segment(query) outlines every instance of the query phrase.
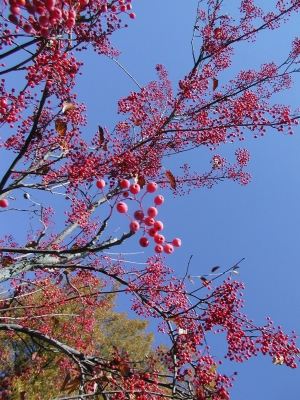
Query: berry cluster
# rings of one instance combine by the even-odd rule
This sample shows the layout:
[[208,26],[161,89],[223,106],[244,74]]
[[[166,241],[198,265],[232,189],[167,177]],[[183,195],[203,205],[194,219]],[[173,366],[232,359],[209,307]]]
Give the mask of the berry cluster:
[[[172,254],[175,247],[181,246],[181,240],[177,237],[171,242],[166,241],[164,236],[160,233],[163,229],[164,225],[161,221],[155,219],[158,214],[157,206],[163,205],[164,197],[161,195],[157,195],[154,199],[154,206],[149,207],[144,213],[142,202],[144,197],[147,193],[153,193],[157,191],[158,187],[157,183],[153,182],[149,182],[146,186],[146,191],[139,201],[136,196],[141,190],[140,184],[136,183],[131,184],[129,180],[125,179],[120,184],[121,189],[123,189],[122,194],[125,199],[129,198],[138,202],[140,208],[133,213],[134,220],[127,214],[128,206],[124,201],[117,202],[116,207],[117,211],[122,214],[126,214],[130,220],[129,228],[132,232],[136,232],[141,228],[143,231],[143,236],[140,238],[139,243],[142,247],[148,247],[149,243],[149,239],[145,236],[147,235],[152,238],[156,244],[154,249],[156,253],[160,253],[164,252],[167,254]],[[105,181],[101,179],[97,180],[96,185],[99,189],[103,190],[105,186]],[[134,197],[129,197],[131,193]]]
[[[80,0],[73,2],[62,0],[9,0],[9,6],[10,13],[8,18],[11,23],[21,26],[24,31],[28,34],[34,33],[39,34],[45,38],[49,38],[51,35],[51,30],[55,29],[59,26],[63,25],[67,29],[72,29],[75,25],[79,17],[79,14],[87,8],[93,9],[94,3],[97,3],[96,9],[104,13],[110,10],[112,13],[127,12],[132,9],[131,0],[120,0],[115,4],[98,4],[100,2],[93,0]],[[25,23],[21,22],[24,17],[20,18],[22,9],[27,11],[30,15]],[[136,15],[130,12],[129,17],[133,19]]]

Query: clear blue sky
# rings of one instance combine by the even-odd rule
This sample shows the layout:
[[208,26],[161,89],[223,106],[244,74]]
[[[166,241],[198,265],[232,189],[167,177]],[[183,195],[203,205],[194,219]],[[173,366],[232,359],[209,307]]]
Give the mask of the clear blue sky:
[[[250,135],[244,142],[220,147],[217,152],[234,162],[235,148],[246,147],[251,151],[251,161],[247,170],[252,174],[252,181],[246,188],[232,182],[222,182],[210,190],[204,189],[195,190],[190,195],[176,198],[166,191],[160,191],[167,199],[160,211],[167,237],[179,236],[184,244],[174,255],[167,257],[167,263],[174,269],[177,276],[182,276],[190,256],[193,255],[190,274],[201,275],[209,272],[214,265],[221,265],[225,270],[245,256],[239,277],[246,285],[245,297],[246,304],[245,311],[259,326],[265,323],[265,317],[269,316],[288,333],[293,329],[300,333],[300,293],[299,289],[300,273],[300,234],[299,191],[300,173],[300,128],[296,127],[294,136],[288,136],[270,130],[265,137],[254,140]],[[155,68],[156,63],[164,63],[176,88],[179,79],[186,75],[192,65],[191,48],[190,43],[197,4],[196,0],[181,1],[175,0],[153,0],[149,1],[133,1],[133,10],[138,17],[133,21],[128,19],[129,27],[113,35],[113,44],[123,52],[119,60],[142,86],[156,77]],[[78,81],[78,101],[83,101],[87,104],[88,124],[86,132],[94,133],[98,123],[111,130],[118,121],[117,102],[120,96],[124,97],[137,88],[118,66],[108,59],[90,52],[81,54],[86,63],[83,69],[84,74]],[[273,365],[270,357],[258,356],[243,364],[225,363],[222,370],[229,374],[238,369],[239,374],[231,393],[231,400],[250,399],[296,400],[300,398],[298,386],[300,369],[292,370],[286,367]],[[295,15],[280,31],[265,31],[256,44],[242,44],[237,49],[233,65],[223,76],[224,84],[240,70],[254,68],[267,61],[279,61],[287,55],[291,39],[299,33],[299,15]],[[186,155],[193,169],[203,172],[209,170],[212,153],[206,148],[165,160],[164,168],[173,170],[186,161]],[[294,108],[299,107],[300,76],[296,76],[293,89],[280,94],[275,101],[290,104]],[[212,337],[216,356],[225,355],[224,336]],[[224,12],[232,13],[232,4],[239,1],[226,0],[224,4]],[[131,238],[130,249],[139,251],[136,238]],[[261,5],[268,5],[275,2],[267,0],[260,0]],[[124,227],[128,226],[128,220],[124,219]]]

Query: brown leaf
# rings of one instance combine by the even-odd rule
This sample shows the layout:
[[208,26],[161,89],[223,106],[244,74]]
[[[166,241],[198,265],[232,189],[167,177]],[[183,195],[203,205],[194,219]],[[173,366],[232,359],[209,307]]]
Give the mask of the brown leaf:
[[137,183],[140,185],[141,189],[145,186],[146,182],[144,176],[138,176]]
[[125,363],[121,363],[119,366],[119,370],[122,376],[124,377],[128,377],[130,373],[130,367]]
[[22,391],[18,393],[20,394],[20,400],[25,400],[26,396],[26,391]]
[[106,138],[105,140],[104,131],[102,127],[98,125],[99,139],[99,147],[103,149],[105,151],[109,150],[108,149],[108,141]]
[[171,148],[175,148],[175,146],[174,142],[170,141],[167,143],[167,147]]
[[63,391],[64,391],[67,384],[70,380],[71,376],[70,371],[68,371],[65,377],[62,385],[60,390]]
[[35,361],[38,355],[38,352],[34,352],[31,357],[31,360],[34,361]]
[[64,136],[67,130],[67,123],[61,119],[57,119],[55,122],[55,128],[57,132],[60,136]]
[[38,243],[35,241],[31,241],[29,242],[24,246],[27,248],[32,248],[36,247]]
[[213,267],[211,271],[212,273],[219,269],[220,267],[221,266],[216,266],[214,267]]
[[172,188],[175,190],[176,190],[176,181],[174,176],[170,170],[167,170],[166,172],[166,176],[168,179],[170,183]]
[[194,281],[192,280],[190,275],[188,275],[187,278],[188,279],[190,283],[194,284]]
[[213,91],[217,89],[218,85],[218,79],[214,78],[213,79]]
[[203,277],[199,278],[202,280],[204,286],[207,286],[209,282],[205,277]]
[[11,256],[3,256],[0,261],[1,265],[4,267],[8,267],[12,265],[14,260]]
[[78,389],[81,383],[81,378],[79,377],[77,377],[67,383],[64,390],[67,391],[68,394],[70,394],[74,391]]
[[57,317],[53,316],[52,315],[51,320],[53,324],[53,326],[54,328],[58,326],[59,324],[59,319]]

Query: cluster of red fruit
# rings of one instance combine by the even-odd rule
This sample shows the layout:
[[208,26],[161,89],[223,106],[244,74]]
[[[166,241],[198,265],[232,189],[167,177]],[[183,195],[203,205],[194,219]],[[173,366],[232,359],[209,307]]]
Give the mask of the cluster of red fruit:
[[[51,29],[56,27],[61,24],[68,29],[72,29],[75,25],[78,12],[83,11],[87,6],[92,5],[93,0],[80,0],[73,2],[62,0],[9,0],[10,9],[9,21],[16,25],[21,26],[24,31],[29,34],[32,33],[40,34],[43,38],[49,38]],[[114,13],[121,12],[126,12],[132,8],[131,4],[131,0],[119,0],[117,5],[108,4],[103,4],[97,9],[102,12],[107,12],[108,10]],[[22,9],[26,10],[30,15],[26,22],[23,24],[19,18]],[[130,12],[129,17],[133,19],[136,15]]]
[[[128,206],[125,202],[121,201],[116,204],[116,208],[119,213],[126,214],[131,221],[129,227],[132,232],[136,232],[140,229],[143,229],[143,235],[140,239],[139,242],[142,247],[147,247],[149,244],[149,239],[145,236],[146,234],[153,239],[156,244],[154,250],[158,253],[162,253],[163,251],[167,254],[171,254],[174,250],[174,246],[177,247],[181,246],[181,240],[178,238],[174,238],[172,242],[167,242],[164,236],[160,233],[163,229],[163,223],[160,221],[155,219],[158,213],[157,207],[163,204],[165,198],[161,195],[157,195],[154,199],[155,206],[149,207],[145,213],[142,205],[142,201],[146,193],[153,193],[157,191],[158,185],[154,182],[149,182],[146,186],[146,192],[139,201],[135,196],[140,192],[141,188],[139,184],[135,183],[130,184],[130,180],[124,179],[120,185],[123,190],[122,194],[124,198],[129,198],[130,194],[134,195],[133,199],[139,203],[140,208],[133,213],[134,220],[127,214]],[[102,190],[105,186],[105,181],[101,179],[96,182],[97,187]]]

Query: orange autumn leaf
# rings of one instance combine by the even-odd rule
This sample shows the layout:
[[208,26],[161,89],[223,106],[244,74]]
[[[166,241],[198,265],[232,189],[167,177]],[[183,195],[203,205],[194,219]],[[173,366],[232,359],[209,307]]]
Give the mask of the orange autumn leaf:
[[57,132],[60,136],[64,136],[67,130],[67,123],[61,119],[57,119],[55,122],[55,128]]
[[213,91],[217,89],[218,85],[218,79],[214,78],[213,79]]
[[167,170],[166,172],[166,176],[168,179],[170,183],[172,188],[175,190],[176,190],[176,181],[174,176],[170,170]]

